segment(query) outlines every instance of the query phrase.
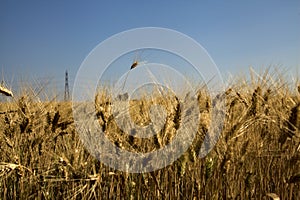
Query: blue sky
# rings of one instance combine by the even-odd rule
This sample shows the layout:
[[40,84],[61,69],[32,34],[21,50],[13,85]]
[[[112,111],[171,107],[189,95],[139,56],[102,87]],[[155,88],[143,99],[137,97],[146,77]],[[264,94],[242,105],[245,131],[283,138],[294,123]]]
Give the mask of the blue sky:
[[49,1],[15,1],[1,0],[0,5],[0,65],[9,80],[13,73],[15,85],[21,79],[36,79],[53,78],[55,84],[64,86],[64,71],[68,69],[71,82],[75,77],[76,73],[84,59],[92,49],[102,41],[115,34],[133,28],[151,26],[169,28],[179,31],[191,37],[201,44],[208,52],[217,65],[224,76],[228,73],[234,74],[247,73],[251,65],[257,70],[270,65],[281,65],[285,71],[299,77],[300,61],[300,1],[271,0],[267,1],[153,1],[138,1],[134,0],[122,1]]

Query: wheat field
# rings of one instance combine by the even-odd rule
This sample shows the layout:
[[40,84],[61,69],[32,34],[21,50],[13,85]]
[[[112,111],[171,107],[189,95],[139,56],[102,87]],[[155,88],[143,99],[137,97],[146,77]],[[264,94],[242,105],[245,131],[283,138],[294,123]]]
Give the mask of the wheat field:
[[[278,197],[282,199],[300,199],[300,86],[287,84],[283,81],[272,82],[266,75],[263,80],[256,80],[251,82],[239,81],[228,87],[224,95],[226,102],[226,109],[224,125],[220,138],[211,152],[205,158],[200,158],[198,154],[211,120],[210,115],[212,105],[210,97],[205,90],[199,89],[196,96],[201,116],[196,137],[188,151],[172,164],[162,169],[147,173],[128,173],[116,170],[104,165],[92,156],[84,147],[75,128],[72,110],[72,102],[44,101],[37,101],[34,94],[15,96],[13,101],[0,102],[0,199],[193,199],[274,199]],[[162,105],[168,113],[162,130],[155,136],[145,139],[137,138],[122,131],[116,124],[111,111],[112,101],[109,93],[100,91],[95,97],[96,118],[109,140],[119,147],[127,150],[139,152],[147,152],[159,149],[171,141],[181,123],[179,103],[176,96],[171,95],[149,99],[143,98],[130,100],[130,116],[136,124],[148,124],[150,120],[149,108],[154,103]]]

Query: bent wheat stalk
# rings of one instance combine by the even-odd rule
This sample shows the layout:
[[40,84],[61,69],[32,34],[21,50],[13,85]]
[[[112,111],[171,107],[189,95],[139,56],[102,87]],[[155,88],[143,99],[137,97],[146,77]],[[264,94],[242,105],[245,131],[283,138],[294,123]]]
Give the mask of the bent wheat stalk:
[[13,95],[12,91],[8,89],[2,85],[0,85],[0,93],[6,95],[4,96],[8,96],[13,97]]

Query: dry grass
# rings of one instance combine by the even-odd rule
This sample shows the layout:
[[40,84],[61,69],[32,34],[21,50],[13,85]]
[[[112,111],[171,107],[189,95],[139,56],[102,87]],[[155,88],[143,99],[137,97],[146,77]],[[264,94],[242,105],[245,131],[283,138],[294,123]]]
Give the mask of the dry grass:
[[[225,125],[220,139],[214,149],[205,158],[200,159],[198,155],[202,141],[208,129],[210,121],[211,102],[205,91],[198,91],[198,102],[201,117],[196,138],[189,150],[175,162],[171,165],[151,173],[131,174],[114,170],[102,164],[91,156],[84,148],[74,127],[70,102],[38,102],[30,95],[19,97],[15,103],[0,103],[0,199],[7,199],[267,199],[280,197],[282,199],[300,199],[300,89],[295,88],[291,89],[281,82],[274,84],[266,84],[267,79],[262,82],[258,81],[251,84],[235,83],[226,93],[226,114]],[[146,152],[156,150],[169,143],[172,139],[181,122],[180,117],[181,113],[176,96],[157,97],[150,99],[144,98],[130,101],[130,115],[133,121],[140,125],[147,125],[150,121],[149,107],[154,104],[160,104],[166,109],[167,113],[165,124],[161,132],[151,138],[144,139],[136,138],[121,131],[116,124],[111,114],[111,98],[109,94],[103,92],[98,94],[95,99],[95,106],[99,123],[109,139],[119,147],[133,151]]]

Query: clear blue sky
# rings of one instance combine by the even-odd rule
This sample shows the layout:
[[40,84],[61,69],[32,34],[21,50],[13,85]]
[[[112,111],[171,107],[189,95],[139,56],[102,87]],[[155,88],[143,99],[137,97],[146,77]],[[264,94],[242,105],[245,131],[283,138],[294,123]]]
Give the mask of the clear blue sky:
[[248,71],[250,65],[259,70],[262,66],[275,65],[282,65],[285,69],[294,74],[300,67],[300,0],[286,1],[281,0],[257,1],[143,1],[132,0],[124,1],[34,1],[30,0],[26,1],[0,0],[0,65],[6,75],[14,74],[16,82],[19,76],[33,78],[55,77],[55,82],[63,87],[64,81],[64,70],[69,69],[70,79],[74,79],[77,70],[88,53],[98,44],[114,34],[133,28],[150,26],[170,28],[184,33],[198,41],[209,53],[224,75],[228,72],[235,74]]

